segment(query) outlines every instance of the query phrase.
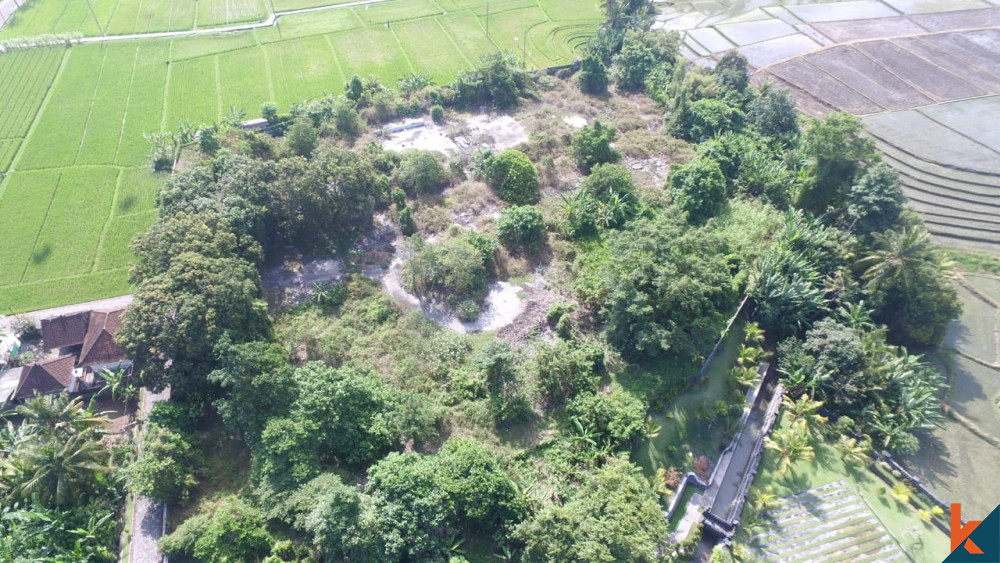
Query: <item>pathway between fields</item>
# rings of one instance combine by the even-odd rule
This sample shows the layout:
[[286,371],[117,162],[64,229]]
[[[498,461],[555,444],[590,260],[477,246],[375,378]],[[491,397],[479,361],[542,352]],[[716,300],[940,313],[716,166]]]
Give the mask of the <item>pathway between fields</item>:
[[341,9],[393,1],[395,0],[362,0],[356,2],[271,13],[266,20],[257,23],[243,24],[231,26],[177,31],[119,35],[84,37],[74,41],[78,43],[98,43],[114,41],[180,37],[229,33],[243,31],[247,31],[275,26],[281,17],[307,13]]

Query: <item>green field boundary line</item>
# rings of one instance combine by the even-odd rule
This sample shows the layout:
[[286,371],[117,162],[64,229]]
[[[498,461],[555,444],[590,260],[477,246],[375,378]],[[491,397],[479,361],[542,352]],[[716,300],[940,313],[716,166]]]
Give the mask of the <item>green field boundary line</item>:
[[403,57],[407,63],[411,74],[416,74],[416,68],[413,64],[410,58],[394,30],[390,24],[389,29],[391,34],[399,50],[403,55]]
[[171,40],[168,47],[166,77],[165,77],[163,94],[161,106],[161,112],[160,131],[166,131],[166,125],[169,95],[169,90],[171,79],[171,74],[173,65],[172,60],[172,50],[174,42]]
[[60,173],[48,205],[45,215],[36,235],[36,238],[32,246],[31,251],[22,271],[17,284],[11,284],[14,285],[22,285],[25,276],[34,256],[35,249],[43,231],[52,208],[53,203],[55,199],[61,184],[62,173]]
[[222,84],[220,72],[219,55],[217,54],[213,56],[214,60],[215,83],[217,103],[217,113],[215,121],[219,120],[223,114]]
[[[77,153],[73,161],[74,165],[78,163],[86,139],[89,122],[94,110],[100,88],[104,70],[107,60],[109,49],[105,46],[103,52],[101,67],[98,74],[93,93],[91,98],[91,102],[86,119],[84,123],[84,127],[78,147]],[[127,114],[127,105],[126,112]]]
[[128,113],[128,109],[131,102],[131,96],[136,72],[135,69],[138,64],[138,60],[140,48],[140,44],[137,43],[130,79],[129,88],[126,96],[125,109],[123,114],[120,132],[115,154],[112,162],[117,164],[122,142],[124,136],[124,131]]
[[475,64],[470,60],[464,52],[458,45],[452,36],[440,21],[439,17],[434,17],[435,21],[439,27],[444,33],[452,44],[468,65],[468,68],[473,69],[475,68]]
[[504,52],[504,51],[489,34],[483,24],[482,19],[472,10],[473,19],[475,20],[486,37],[493,45],[497,52]]
[[346,84],[347,80],[346,74],[345,72],[339,56],[329,34],[324,34],[324,38],[329,48],[341,78],[341,84]]
[[198,24],[198,20],[199,8],[200,0],[195,0],[194,15],[192,25],[192,29],[199,29]]
[[115,180],[115,188],[110,209],[101,232],[97,246],[94,252],[90,272],[92,274],[97,273],[98,258],[101,254],[108,228],[114,218],[114,211],[118,202],[118,197],[120,186],[120,182],[123,172],[123,168],[118,168]]
[[67,48],[64,52],[60,65],[48,87],[42,102],[39,107],[23,139],[23,141],[12,159],[4,180],[0,184],[0,198],[2,198],[13,172],[17,170],[16,166],[27,145],[48,105],[54,90],[66,66],[69,55],[69,51]]
[[110,16],[107,21],[107,29],[102,29],[101,37],[107,36],[107,32],[110,28],[113,21],[120,5],[123,0],[117,0]]
[[268,91],[269,99],[276,104],[276,97],[269,53],[259,41],[256,32],[254,32],[254,39],[257,46],[261,50],[264,60],[264,67],[267,80]]

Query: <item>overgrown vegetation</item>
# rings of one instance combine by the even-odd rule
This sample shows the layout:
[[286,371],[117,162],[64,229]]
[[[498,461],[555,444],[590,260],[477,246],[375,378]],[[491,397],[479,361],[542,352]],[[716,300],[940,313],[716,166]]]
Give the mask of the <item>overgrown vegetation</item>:
[[[941,260],[916,217],[903,210],[898,180],[884,167],[854,117],[841,113],[800,123],[785,92],[750,85],[746,60],[733,52],[711,70],[682,63],[676,35],[650,32],[650,5],[638,0],[607,1],[607,21],[590,45],[583,79],[567,83],[596,95],[591,103],[625,103],[601,87],[608,68],[612,88],[659,108],[649,123],[663,124],[649,156],[628,167],[613,144],[620,134],[651,129],[643,118],[597,120],[575,132],[551,128],[512,150],[445,157],[424,150],[397,154],[357,140],[370,125],[430,103],[454,111],[486,104],[499,108],[529,108],[557,79],[530,76],[508,55],[489,56],[445,88],[411,75],[390,95],[376,77],[351,77],[341,95],[297,105],[286,114],[267,108],[268,134],[224,128],[183,146],[187,160],[157,195],[157,222],[134,243],[136,291],[119,336],[147,388],[172,387],[171,404],[151,423],[150,446],[130,471],[134,490],[180,505],[184,517],[160,543],[170,558],[214,561],[439,560],[494,556],[512,560],[653,560],[666,552],[667,525],[660,508],[662,485],[684,469],[708,475],[711,452],[693,452],[683,466],[645,476],[628,455],[660,432],[645,416],[688,390],[743,294],[751,322],[732,377],[739,384],[752,384],[757,361],[773,352],[792,403],[806,421],[819,400],[838,417],[837,432],[858,434],[859,443],[906,453],[919,447],[918,432],[937,419],[940,381],[915,352],[936,346],[959,309]],[[432,316],[441,308],[467,322],[479,316],[492,282],[539,275],[533,289],[551,297],[520,334],[461,335],[443,328],[419,311],[406,311],[366,275],[389,262],[380,237],[398,226],[397,250],[407,253],[398,280]],[[293,254],[339,256],[345,268],[338,281],[317,286],[311,300],[268,308],[259,269]],[[202,447],[206,431],[231,439],[249,454],[248,470],[214,491],[198,482],[217,454]],[[703,408],[698,419],[728,436],[741,408],[734,384],[720,383],[726,398]],[[697,145],[663,179],[647,172],[672,136]],[[496,216],[459,221],[460,207],[478,196],[496,208]],[[773,449],[806,453],[797,430],[772,437]],[[472,201],[471,213],[490,215],[485,203]],[[691,544],[668,552],[682,558]]]

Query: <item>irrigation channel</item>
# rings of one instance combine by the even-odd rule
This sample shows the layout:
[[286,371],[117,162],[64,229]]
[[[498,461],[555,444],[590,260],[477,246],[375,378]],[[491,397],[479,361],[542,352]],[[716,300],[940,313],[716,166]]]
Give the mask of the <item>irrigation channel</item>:
[[[718,462],[707,483],[701,482],[693,473],[689,473],[678,490],[675,499],[681,500],[686,486],[693,486],[705,490],[702,494],[692,496],[688,506],[678,506],[684,503],[674,502],[665,515],[669,519],[676,510],[685,510],[684,520],[675,533],[675,541],[687,537],[691,527],[700,520],[703,524],[704,535],[695,560],[708,560],[715,545],[729,543],[735,534],[743,507],[760,462],[765,438],[774,426],[781,406],[784,389],[777,379],[777,372],[769,363],[760,365],[760,372],[763,376],[757,386],[749,392],[740,431],[719,457]],[[704,509],[699,518],[699,509]]]

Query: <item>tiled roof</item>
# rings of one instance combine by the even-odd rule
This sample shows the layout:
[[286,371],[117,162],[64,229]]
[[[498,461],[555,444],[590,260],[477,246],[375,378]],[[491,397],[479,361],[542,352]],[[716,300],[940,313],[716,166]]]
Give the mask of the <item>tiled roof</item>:
[[49,350],[82,344],[87,330],[88,322],[91,312],[82,312],[76,314],[41,320],[42,337],[45,348]]
[[63,390],[67,388],[72,380],[74,365],[74,356],[62,356],[52,359],[43,361],[23,367],[20,380],[12,398],[17,399],[27,399],[36,394],[45,394]]
[[82,366],[90,366],[118,362],[125,359],[125,351],[114,342],[114,336],[121,325],[121,315],[124,309],[118,309],[92,312],[77,365]]

